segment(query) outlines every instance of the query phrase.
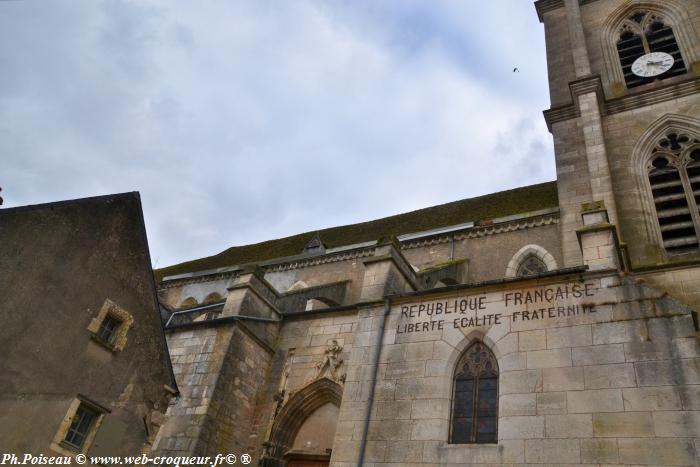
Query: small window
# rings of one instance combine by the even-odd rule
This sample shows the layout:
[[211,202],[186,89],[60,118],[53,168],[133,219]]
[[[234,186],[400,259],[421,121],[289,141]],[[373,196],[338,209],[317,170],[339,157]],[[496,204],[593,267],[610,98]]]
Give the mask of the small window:
[[87,329],[91,333],[91,337],[95,342],[112,351],[122,351],[127,341],[127,335],[129,330],[133,324],[134,320],[131,314],[107,298],[96,317],[91,320]]
[[88,435],[99,414],[96,412],[88,408],[85,404],[81,404],[78,409],[68,430],[63,441],[78,450],[81,450]]
[[479,443],[497,443],[498,407],[498,366],[495,357],[485,344],[477,341],[464,353],[458,364],[455,377],[452,417],[451,443],[456,444]]
[[[90,449],[101,426],[109,409],[79,394],[70,404],[64,417],[60,422],[50,445],[50,449],[65,456],[71,456],[77,453],[85,453]],[[58,421],[48,419],[46,423],[53,423]]]
[[107,315],[101,324],[99,330],[97,334],[101,339],[108,343],[113,344],[116,331],[122,322],[111,315]]

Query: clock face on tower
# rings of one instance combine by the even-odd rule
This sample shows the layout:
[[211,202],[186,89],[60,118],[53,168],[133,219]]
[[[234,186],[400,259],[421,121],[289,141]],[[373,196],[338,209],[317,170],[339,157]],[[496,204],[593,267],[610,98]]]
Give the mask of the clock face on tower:
[[669,70],[674,65],[674,59],[671,55],[664,52],[653,52],[641,56],[634,61],[631,68],[632,72],[636,75],[642,77],[651,77],[660,75]]

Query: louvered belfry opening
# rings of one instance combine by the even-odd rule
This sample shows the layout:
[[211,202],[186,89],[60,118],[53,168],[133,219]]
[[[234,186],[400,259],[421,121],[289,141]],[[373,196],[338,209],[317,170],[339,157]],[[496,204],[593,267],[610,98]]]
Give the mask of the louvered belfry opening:
[[683,134],[670,133],[658,142],[648,168],[648,175],[664,248],[669,253],[697,252],[699,246],[698,235],[700,220],[698,209],[700,202],[700,146],[700,141]]
[[[667,25],[661,17],[652,13],[638,12],[628,17],[621,28],[617,44],[617,49],[625,81],[628,88],[632,88],[658,80],[683,74],[687,71],[677,42],[671,26]],[[669,70],[659,76],[651,77],[642,77],[635,75],[632,71],[632,65],[637,58],[650,52],[664,52],[670,54],[674,59],[674,64]]]
[[498,407],[498,366],[495,357],[485,344],[478,341],[467,349],[457,366],[454,385],[454,394],[452,418],[451,443],[455,444],[476,443],[497,443]]
[[632,65],[636,59],[646,53],[641,35],[630,31],[625,31],[620,36],[617,47],[624,76],[627,87],[631,88],[654,81],[653,78],[642,77],[635,75],[632,71]]
[[665,52],[674,57],[674,65],[660,77],[664,78],[680,75],[686,73],[686,68],[679,49],[678,45],[671,27],[659,20],[655,20],[646,29],[646,38],[650,52]]

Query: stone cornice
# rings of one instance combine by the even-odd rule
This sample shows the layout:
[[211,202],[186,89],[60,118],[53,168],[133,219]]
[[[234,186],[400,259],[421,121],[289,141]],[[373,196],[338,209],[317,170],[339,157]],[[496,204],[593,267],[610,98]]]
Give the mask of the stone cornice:
[[475,227],[455,235],[439,235],[402,244],[402,249],[408,249],[417,248],[449,242],[453,238],[456,240],[462,240],[472,238],[478,238],[496,234],[504,233],[538,227],[546,225],[555,224],[559,223],[559,218],[558,214],[553,214],[510,222],[485,226]]
[[560,8],[564,6],[564,0],[537,0],[535,3],[535,7],[537,12],[538,18],[540,22],[544,22],[543,21],[544,14],[550,11]]
[[569,86],[572,97],[581,96],[579,95],[595,92],[602,95],[602,84],[601,79],[599,75],[590,75],[575,80],[570,82]]
[[[563,7],[564,7],[564,0],[539,0],[535,2],[535,5],[540,23],[543,22],[543,17],[544,13]],[[579,0],[579,4],[583,5],[595,2],[596,0]]]
[[[604,116],[636,109],[641,107],[687,96],[700,92],[700,77],[696,77],[689,80],[672,84],[659,88],[602,101],[601,111]],[[571,103],[547,109],[543,113],[548,128],[551,132],[554,123],[570,120],[579,117],[580,113],[577,105]],[[603,93],[598,85],[599,79],[589,77],[570,83],[572,97],[588,92],[597,91],[602,99]]]
[[573,104],[568,104],[548,109],[544,111],[542,111],[549,131],[551,132],[553,123],[565,121],[579,117],[580,115],[578,107]]
[[337,262],[360,258],[372,256],[375,250],[375,247],[366,248],[344,252],[336,254],[319,256],[301,259],[262,266],[265,272],[276,272],[302,268],[324,264]]
[[654,104],[686,96],[700,92],[700,76],[689,80],[648,91],[624,96],[605,101],[604,114],[613,114],[635,109],[640,107]]
[[158,289],[161,290],[190,284],[206,282],[210,282],[227,278],[232,279],[238,276],[241,270],[237,270],[235,271],[203,275],[192,277],[163,281],[159,284]]

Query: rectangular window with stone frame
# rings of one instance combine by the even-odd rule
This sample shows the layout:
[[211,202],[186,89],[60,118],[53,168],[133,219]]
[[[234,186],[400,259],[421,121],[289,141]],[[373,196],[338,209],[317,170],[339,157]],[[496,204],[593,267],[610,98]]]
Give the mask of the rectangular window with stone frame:
[[101,425],[105,415],[110,410],[80,394],[76,398],[72,400],[65,415],[58,428],[54,436],[53,441],[50,446],[52,450],[61,454],[71,456],[77,453],[85,453],[90,448]]
[[127,335],[129,330],[133,324],[134,320],[130,313],[107,298],[97,315],[93,318],[88,326],[88,330],[91,334],[91,337],[94,341],[112,351],[122,351],[127,341]]

